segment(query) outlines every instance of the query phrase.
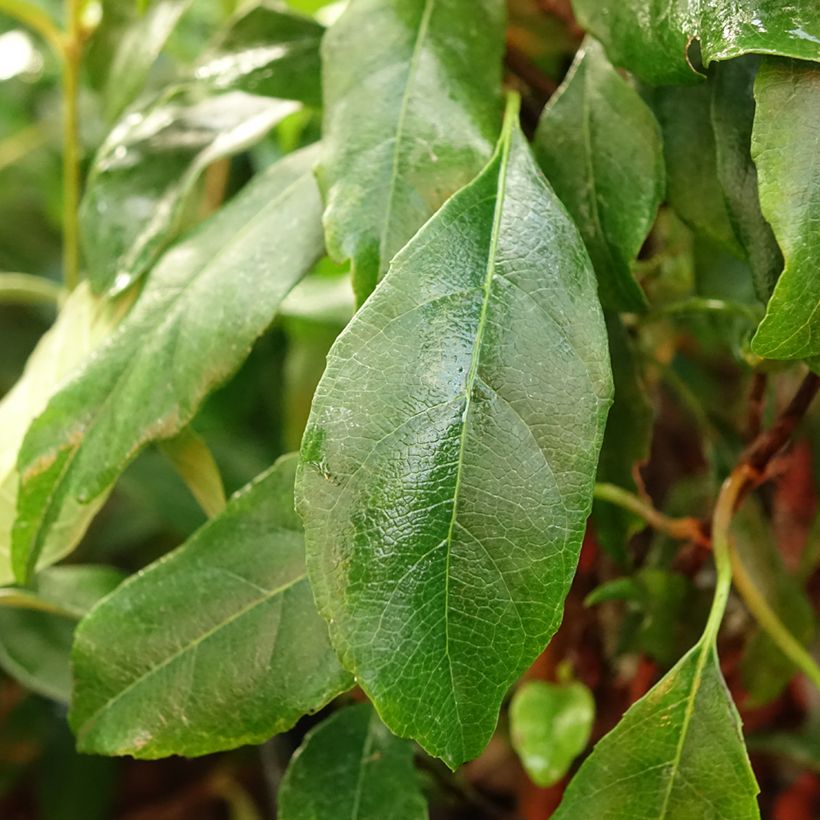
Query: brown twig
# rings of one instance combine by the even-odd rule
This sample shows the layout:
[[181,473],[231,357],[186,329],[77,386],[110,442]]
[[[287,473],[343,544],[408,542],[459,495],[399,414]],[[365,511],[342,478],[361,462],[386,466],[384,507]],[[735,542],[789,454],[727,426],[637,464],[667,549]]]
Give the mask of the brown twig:
[[767,382],[767,374],[758,371],[754,376],[749,396],[747,426],[746,434],[749,441],[754,440],[760,433],[762,426],[762,421],[765,404],[765,397]]
[[508,42],[505,57],[505,63],[509,71],[525,83],[527,87],[537,95],[544,103],[556,91],[558,84],[544,73],[521,51],[513,43]]

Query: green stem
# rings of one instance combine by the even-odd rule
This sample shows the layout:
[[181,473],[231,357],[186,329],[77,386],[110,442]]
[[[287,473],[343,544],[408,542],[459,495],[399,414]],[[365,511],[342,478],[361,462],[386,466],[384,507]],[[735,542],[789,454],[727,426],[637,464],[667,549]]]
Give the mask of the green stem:
[[30,153],[43,146],[47,140],[47,135],[39,123],[25,128],[1,141],[0,142],[0,171],[12,165]]
[[69,292],[79,283],[79,237],[78,214],[80,190],[80,151],[78,121],[78,109],[79,73],[82,56],[82,35],[81,0],[66,0],[66,15],[68,26],[64,52],[65,56],[63,71],[64,138],[63,155],[64,201],[64,283]]
[[63,297],[63,289],[58,285],[45,278],[22,273],[10,273],[0,272],[0,302],[8,302],[22,304],[28,304],[47,303],[59,306]]
[[699,543],[704,542],[705,538],[698,521],[692,517],[682,518],[673,518],[665,515],[636,495],[612,484],[600,483],[594,485],[593,495],[595,499],[613,504],[629,511],[641,518],[655,529],[674,538],[684,540],[691,540]]
[[820,689],[820,668],[809,653],[782,622],[755,585],[745,568],[735,547],[730,544],[730,554],[734,584],[750,612],[761,627],[786,657],[810,679]]
[[695,313],[725,313],[743,316],[757,323],[762,317],[762,311],[751,305],[712,298],[692,297],[680,301],[654,306],[653,310],[655,314],[664,314],[669,315]]
[[0,13],[8,15],[41,35],[51,47],[58,59],[62,60],[65,56],[65,43],[63,35],[44,11],[26,0],[0,0]]

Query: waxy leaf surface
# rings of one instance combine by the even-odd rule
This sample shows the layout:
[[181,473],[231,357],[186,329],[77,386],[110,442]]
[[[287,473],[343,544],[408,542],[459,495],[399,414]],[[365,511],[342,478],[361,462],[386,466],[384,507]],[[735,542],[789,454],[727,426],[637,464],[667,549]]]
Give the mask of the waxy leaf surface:
[[544,647],[560,622],[563,601],[576,566],[611,389],[605,330],[591,265],[577,230],[540,172],[517,125],[512,107],[495,156],[475,181],[454,196],[396,257],[386,278],[336,342],[316,395],[303,443],[298,500],[306,527],[308,567],[320,610],[330,623],[333,643],[392,731],[413,738],[453,767],[479,753],[490,738],[505,691]]
[[298,100],[313,106],[321,106],[321,72],[319,48],[324,28],[312,19],[287,12],[279,1],[264,0],[260,3],[240,10],[198,63],[194,71],[194,79],[216,90],[233,89],[264,96]]
[[820,6],[813,0],[672,0],[648,3],[644,0],[573,0],[573,7],[581,25],[602,41],[614,63],[630,70],[647,82],[662,85],[671,85],[697,82],[699,78],[690,62],[689,45],[691,40],[699,39],[701,56],[705,65],[715,60],[726,60],[750,53],[775,54],[820,62]]
[[535,139],[535,154],[550,183],[579,226],[598,278],[600,298],[604,306],[623,311],[642,311],[646,306],[646,300],[630,269],[654,221],[665,188],[664,159],[659,127],[651,111],[635,90],[607,61],[600,44],[588,37],[563,84],[549,102],[540,120]]
[[713,642],[702,639],[651,691],[629,709],[615,729],[601,740],[573,778],[554,817],[558,820],[574,820],[587,817],[599,820],[621,820],[626,817],[659,820],[718,820],[722,818],[749,820],[760,817],[756,801],[757,787],[743,743],[739,718],[722,676]]
[[59,532],[63,520],[74,520],[85,508],[99,504],[121,472],[147,442],[175,436],[192,419],[205,397],[235,372],[274,317],[281,301],[323,253],[320,197],[311,171],[317,153],[313,147],[292,155],[266,170],[234,199],[164,255],[153,271],[130,315],[88,365],[55,396],[29,432],[19,458],[22,481],[13,541],[15,571],[20,580],[29,574],[53,532],[57,543],[48,549],[60,549]]
[[752,350],[762,357],[776,359],[807,359],[820,356],[820,229],[817,222],[820,209],[820,167],[818,163],[820,124],[820,66],[796,61],[769,59],[760,68],[755,83],[756,111],[752,142],[752,155],[759,175],[760,199],[763,214],[770,223],[785,258],[785,267],[767,307],[766,314],[752,341]]
[[370,705],[358,704],[341,710],[310,731],[290,762],[278,794],[278,807],[280,820],[388,820],[425,820],[428,815],[426,803],[419,787],[419,778],[413,766],[413,746],[408,741],[397,738],[388,731]]
[[361,303],[386,271],[392,257],[445,201],[479,172],[492,152],[500,125],[500,86],[504,28],[504,3],[499,0],[399,0],[355,0],[326,35],[322,46],[325,113],[323,155],[318,174],[327,202],[325,220],[328,251],[338,260],[353,259],[354,288]]
[[[114,302],[99,299],[91,294],[87,284],[81,284],[68,298],[62,307],[55,323],[41,339],[29,359],[24,372],[16,384],[0,402],[0,585],[13,581],[11,562],[12,529],[15,517],[19,479],[16,463],[24,437],[31,423],[45,408],[49,400],[91,353],[113,329],[128,306],[121,300]],[[76,538],[66,530],[60,536],[66,551],[72,548],[88,522],[77,522]],[[50,553],[52,561],[60,557],[61,548]]]
[[231,499],[224,512],[197,531],[186,543],[129,580],[90,613],[78,627],[73,655],[75,690],[69,718],[83,752],[153,758],[176,754],[192,756],[262,741],[292,726],[303,714],[317,710],[353,683],[331,650],[326,625],[316,611],[304,566],[304,537],[292,503],[296,456],[286,457]]
[[261,138],[277,123],[300,107],[296,102],[271,99],[235,91],[208,97],[195,87],[182,87],[166,92],[144,110],[129,112],[113,129],[94,159],[80,210],[81,238],[93,290],[121,292],[145,274],[183,227],[185,211],[202,171],[215,160],[239,152]]

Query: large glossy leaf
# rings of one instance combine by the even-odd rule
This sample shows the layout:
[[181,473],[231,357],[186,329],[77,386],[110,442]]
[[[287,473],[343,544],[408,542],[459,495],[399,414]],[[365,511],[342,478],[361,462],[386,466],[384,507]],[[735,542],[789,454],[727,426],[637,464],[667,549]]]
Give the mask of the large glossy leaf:
[[316,149],[306,149],[269,168],[228,204],[168,252],[156,266],[130,315],[96,357],[55,397],[30,430],[20,454],[21,487],[13,543],[15,572],[20,579],[28,575],[40,555],[65,550],[61,532],[64,522],[80,518],[106,495],[121,471],[149,441],[175,436],[193,417],[206,395],[231,375],[246,358],[254,341],[269,326],[283,298],[323,253],[320,199],[312,172]]
[[296,455],[280,459],[275,466],[233,497],[223,513],[200,529],[182,546],[124,583],[119,590],[94,609],[78,626],[73,657],[75,688],[70,717],[81,752],[154,758],[175,754],[192,756],[262,741],[290,727],[305,713],[315,711],[353,683],[339,665],[329,643],[326,625],[316,611],[304,567],[304,537],[292,503]]
[[820,171],[817,160],[817,135],[820,130],[820,66],[794,61],[769,59],[760,67],[755,84],[756,110],[752,144],[752,153],[759,175],[761,209],[771,224],[785,259],[785,268],[776,286],[763,320],[752,342],[753,351],[763,357],[777,359],[806,359],[820,356],[820,234],[817,229],[817,216],[820,205]]
[[587,817],[599,820],[618,820],[628,817],[668,820],[732,818],[742,820],[760,817],[755,797],[758,791],[743,743],[739,718],[722,676],[713,640],[702,639],[651,691],[629,709],[617,727],[601,740],[573,779],[555,816],[559,820],[574,820]]
[[70,655],[76,623],[98,600],[112,591],[122,581],[122,574],[109,567],[82,565],[50,568],[38,575],[30,589],[0,587],[0,667],[26,687],[39,694],[66,703],[70,700],[71,688]]
[[396,257],[386,278],[336,341],[316,395],[303,443],[298,499],[306,526],[309,573],[337,649],[394,733],[411,736],[453,766],[479,753],[491,736],[506,689],[541,651],[559,624],[564,597],[575,570],[611,388],[605,332],[592,269],[578,232],[534,163],[512,107],[494,158],[475,181],[454,196]]
[[186,205],[203,170],[214,160],[239,152],[263,136],[275,124],[298,108],[298,103],[255,96],[237,90],[209,97],[195,86],[183,86],[163,94],[143,110],[129,112],[112,131],[94,159],[80,213],[81,237],[93,290],[122,292],[148,271],[163,250],[181,231]]
[[601,300],[604,305],[623,311],[640,311],[646,307],[646,300],[630,269],[654,221],[665,187],[663,152],[659,127],[651,111],[635,90],[608,62],[599,43],[587,37],[563,84],[549,102],[539,123],[535,139],[536,156],[549,181],[580,229],[597,275]]
[[[86,284],[82,284],[66,300],[54,325],[42,338],[31,355],[21,378],[0,403],[0,584],[10,583],[13,578],[11,563],[12,528],[15,516],[19,478],[16,466],[19,450],[30,424],[45,408],[50,398],[111,331],[127,307],[127,303],[105,301],[94,297]],[[67,531],[64,535],[67,548],[73,546],[73,539]]]
[[102,0],[102,22],[95,32],[89,55],[89,64],[92,81],[97,80],[102,87],[105,113],[109,120],[115,120],[139,93],[153,64],[181,16],[191,4],[191,0],[154,0],[148,4],[119,0]]
[[319,48],[324,28],[312,19],[287,12],[281,3],[274,0],[263,0],[259,4],[243,7],[231,21],[198,63],[194,71],[195,79],[216,90],[234,89],[271,97],[297,100],[316,106],[321,105],[321,74]]
[[687,55],[691,39],[699,39],[702,58],[707,67],[712,60],[726,60],[749,53],[776,54],[810,60],[820,60],[820,10],[814,0],[741,0],[672,0],[649,3],[644,0],[573,0],[573,6],[581,24],[603,42],[613,62],[629,69],[646,81],[655,84],[697,83],[698,77]]
[[510,733],[512,742],[530,778],[541,787],[551,786],[563,778],[575,758],[587,746],[595,715],[595,701],[589,689],[579,681],[560,685],[539,681],[530,681],[523,684],[513,697],[510,707]]
[[322,47],[325,112],[324,151],[318,174],[327,199],[325,222],[329,253],[339,260],[353,259],[355,291],[360,302],[366,299],[394,255],[449,196],[471,180],[489,158],[500,124],[499,88],[504,31],[504,4],[499,0],[480,0],[467,4],[460,0],[353,0],[338,22],[328,31]]
[[753,274],[756,292],[763,303],[768,300],[783,266],[783,258],[770,226],[761,213],[758,190],[757,172],[751,157],[751,143],[755,106],[753,95],[754,79],[760,63],[760,57],[752,55],[715,65],[711,73],[711,119],[715,141],[717,175],[723,191],[729,217],[739,242],[745,251]]
[[413,748],[411,744],[392,735],[381,722],[370,705],[360,704],[339,711],[310,731],[290,762],[278,794],[278,807],[280,820],[387,820],[424,820],[429,815],[412,762]]
[[711,94],[708,85],[691,88],[672,87],[655,89],[652,93],[652,105],[662,129],[667,173],[667,199],[677,213],[692,229],[719,244],[736,256],[743,257],[744,253],[733,228],[718,175],[718,165],[714,133],[711,126]]

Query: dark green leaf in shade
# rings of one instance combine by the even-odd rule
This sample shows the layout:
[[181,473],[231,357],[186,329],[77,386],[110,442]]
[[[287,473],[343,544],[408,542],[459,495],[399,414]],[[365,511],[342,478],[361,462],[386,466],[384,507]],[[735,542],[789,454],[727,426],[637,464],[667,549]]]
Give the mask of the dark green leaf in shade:
[[224,512],[197,531],[186,543],[128,580],[79,624],[73,655],[75,690],[69,717],[82,752],[154,759],[173,754],[193,756],[263,741],[293,725],[303,714],[315,711],[352,684],[330,648],[326,625],[317,613],[304,568],[304,537],[292,503],[296,455],[286,457],[231,499]]
[[413,745],[390,734],[369,704],[359,704],[342,709],[311,730],[293,757],[284,776],[278,796],[279,820],[426,820],[428,812],[413,765]]
[[48,568],[38,575],[30,589],[7,587],[0,588],[0,667],[28,689],[55,700],[68,703],[71,693],[71,677],[69,661],[76,623],[98,600],[112,591],[122,581],[122,574],[110,567],[80,565]]
[[[745,573],[787,629],[804,646],[809,644],[814,634],[815,619],[811,603],[805,591],[786,568],[761,508],[750,499],[738,513],[733,523],[733,530],[738,557]],[[797,668],[778,648],[765,632],[757,628],[750,635],[741,664],[741,675],[748,697],[748,706],[754,707],[766,704],[778,696],[797,672]]]
[[114,128],[94,158],[80,212],[81,240],[93,290],[120,293],[144,275],[182,228],[187,205],[203,170],[212,162],[247,148],[300,106],[296,102],[258,97],[237,90],[209,97],[192,85],[169,90],[143,109],[129,112]]
[[[28,360],[23,374],[0,402],[0,585],[13,582],[11,562],[12,532],[16,511],[19,477],[16,465],[19,451],[29,426],[45,409],[49,400],[112,331],[133,301],[128,294],[117,300],[105,300],[94,296],[86,283],[82,283],[66,299],[54,324],[41,338]],[[69,525],[61,535],[62,548],[48,551],[52,563],[60,556],[60,552],[72,549],[88,524],[78,519],[76,529]]]
[[752,350],[762,357],[776,359],[807,359],[820,356],[820,232],[817,225],[817,217],[820,206],[820,173],[817,136],[820,131],[820,66],[804,62],[768,59],[761,66],[755,82],[756,113],[752,141],[752,155],[759,175],[760,199],[763,215],[770,222],[785,259],[785,268],[776,286],[763,320],[752,341]]
[[707,84],[697,87],[677,87],[659,88],[648,92],[651,96],[653,108],[662,128],[667,174],[667,200],[681,219],[697,233],[704,235],[739,257],[745,256],[732,226],[718,175],[717,158],[714,134],[711,125],[711,93]]
[[711,89],[711,119],[715,141],[717,175],[723,191],[729,217],[740,245],[744,248],[753,274],[756,293],[763,303],[768,301],[783,266],[783,258],[770,226],[761,213],[759,197],[757,172],[750,153],[755,106],[753,91],[754,78],[760,63],[760,57],[751,55],[713,66],[709,82]]
[[588,743],[595,716],[595,703],[591,691],[580,682],[554,684],[541,681],[530,681],[523,684],[514,695],[510,707],[510,732],[513,745],[532,781],[540,787],[549,787],[564,777],[576,756],[582,752]]
[[243,7],[229,23],[194,69],[194,79],[217,91],[231,89],[264,96],[298,100],[313,106],[321,106],[321,73],[319,48],[324,28],[312,19],[287,12],[280,3],[273,0],[263,0],[257,4]]
[[43,551],[61,551],[62,522],[75,520],[83,509],[105,497],[126,465],[150,441],[173,437],[190,422],[207,395],[236,371],[257,339],[271,323],[283,298],[323,254],[320,198],[312,172],[316,151],[312,148],[288,156],[253,180],[242,192],[165,254],[152,272],[131,313],[96,356],[51,401],[25,438],[18,464],[22,476],[13,541],[13,561],[18,579],[28,576]]
[[815,0],[708,0],[671,0],[649,3],[644,0],[573,0],[573,7],[581,25],[602,41],[615,65],[627,68],[647,82],[659,85],[694,83],[700,79],[690,61],[690,41],[699,39],[701,57],[706,66],[714,60],[726,60],[750,53],[775,54],[820,62],[820,9]]
[[325,222],[328,250],[336,260],[353,259],[354,287],[360,304],[384,274],[393,256],[446,200],[479,172],[492,152],[500,124],[499,97],[504,30],[504,3],[499,0],[475,0],[467,5],[461,0],[353,0],[336,24],[329,29],[322,46],[325,113],[324,153],[317,173],[327,201]]
[[556,820],[646,818],[657,820],[714,820],[721,818],[752,820],[760,817],[755,796],[759,792],[744,748],[739,718],[721,674],[713,640],[701,639],[652,690],[628,710],[618,725],[598,743],[573,779],[555,816]]
[[[616,312],[608,312],[605,316],[608,334],[610,359],[613,375],[615,400],[609,413],[598,465],[597,481],[613,483],[623,488],[636,489],[635,470],[649,458],[654,419],[653,408],[646,391],[628,332]],[[630,564],[627,548],[627,541],[636,529],[644,526],[635,516],[612,504],[594,502],[593,517],[596,534],[602,546],[623,566]]]
[[140,93],[152,66],[180,18],[191,4],[191,0],[155,0],[144,8],[132,0],[102,0],[102,22],[94,33],[87,59],[91,81],[101,87],[105,113],[108,120],[114,120]]
[[623,311],[642,311],[646,306],[646,298],[632,274],[631,267],[654,221],[665,187],[663,151],[659,127],[651,111],[635,89],[609,64],[599,43],[587,37],[561,87],[550,100],[540,120],[534,142],[535,155],[550,183],[573,217],[582,234],[598,278],[599,294],[604,306]]
[[453,767],[480,753],[491,737],[506,690],[543,649],[560,622],[564,598],[575,571],[611,390],[605,331],[592,268],[577,229],[542,176],[519,129],[514,99],[495,155],[479,176],[451,199],[396,257],[385,279],[335,343],[317,393],[303,443],[297,498],[306,527],[308,568],[321,613],[330,621],[333,643],[392,731],[413,738]]

